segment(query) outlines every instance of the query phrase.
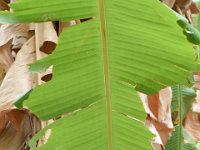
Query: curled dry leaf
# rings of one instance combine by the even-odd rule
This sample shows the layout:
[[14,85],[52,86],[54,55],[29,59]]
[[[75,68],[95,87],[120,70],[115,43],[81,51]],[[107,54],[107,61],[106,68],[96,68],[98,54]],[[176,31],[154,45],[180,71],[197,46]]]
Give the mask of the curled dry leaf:
[[4,69],[2,65],[0,65],[0,82],[3,78],[4,74]]
[[[34,36],[28,40],[21,40],[18,42],[14,39],[13,42],[15,45],[15,49],[19,45],[15,43],[22,43],[25,42],[22,47],[20,51],[17,53],[16,58],[14,62],[9,70],[6,75],[0,88],[0,121],[1,119],[0,126],[0,149],[2,148],[7,150],[20,149],[28,149],[27,142],[35,133],[41,129],[41,124],[39,120],[27,111],[21,110],[17,110],[13,109],[13,104],[17,98],[19,98],[25,93],[31,89],[36,85],[36,81],[37,75],[35,74],[31,74],[28,70],[28,64],[34,63],[36,59],[36,40]],[[57,35],[53,27],[52,23],[44,23],[38,24],[37,29],[39,40],[39,47],[43,47],[44,50],[48,51],[52,51],[55,47],[57,40]],[[11,28],[11,26],[7,26],[6,30],[12,33],[8,36],[4,38],[0,39],[0,43],[1,43],[3,47],[7,46],[7,41],[14,38],[19,37],[22,39],[23,35],[27,37],[25,33],[29,30],[36,30],[34,26],[23,25],[26,26],[20,32],[14,31],[18,28]],[[47,55],[43,53],[39,53],[41,58]],[[20,29],[23,26],[17,25]],[[12,141],[12,145],[8,144]],[[9,50],[4,52],[10,52]],[[22,34],[21,32],[25,32]]]
[[9,121],[11,123],[14,128],[18,131],[22,131],[22,127],[23,121],[25,114],[24,112],[16,109],[12,109],[14,110],[4,111],[3,110],[0,114],[1,121],[0,124],[0,134],[5,127],[6,129],[6,125]]
[[193,114],[191,111],[188,115],[185,120],[185,128],[188,133],[192,138],[196,140],[200,140],[200,135],[199,137],[200,133],[196,130],[197,128],[199,132],[200,130],[200,73],[198,72],[196,72],[194,76],[195,83],[193,87],[197,90],[197,94],[195,103],[194,103],[192,108]]
[[176,0],[175,5],[175,7],[181,11],[183,13],[185,13],[189,8],[190,10],[191,3],[192,5],[192,0]]
[[152,133],[156,135],[155,139],[154,137],[152,141],[152,146],[155,147],[159,148],[159,150],[161,149],[162,150],[166,144],[173,130],[173,128],[169,128],[163,123],[153,119],[148,116],[145,122],[145,124]]
[[38,23],[35,29],[35,31],[37,35],[37,41],[39,41],[39,46],[41,51],[47,54],[53,53],[51,52],[55,49],[58,38],[57,34],[54,28],[52,23],[51,22],[47,22],[45,23]]
[[[26,24],[20,25],[19,24],[15,25],[10,25],[6,24],[8,25],[2,25],[0,29],[0,45],[1,61],[3,61],[3,64],[5,68],[6,73],[7,72],[10,66],[13,62],[13,56],[17,54],[13,53],[15,52],[10,50],[16,50],[15,49],[19,50],[25,42],[29,39],[31,34],[28,32],[31,25]],[[2,53],[1,53],[2,51],[4,52]],[[11,43],[12,40],[12,45]],[[2,48],[3,50],[1,50]],[[8,63],[9,62],[11,63]]]
[[[23,46],[22,48],[17,54],[15,61],[7,73],[4,79],[0,88],[0,111],[12,108],[12,104],[25,93],[34,87],[36,84],[37,77],[36,74],[31,74],[28,69],[28,65],[35,62],[36,58],[36,44],[35,37],[33,37],[27,41]],[[40,43],[41,48],[45,42],[48,41],[54,43],[58,42],[57,41],[57,36],[55,31],[52,25],[52,23],[42,23],[38,25],[39,33]],[[41,56],[43,56],[42,53]]]
[[200,113],[195,113],[191,111],[190,111],[184,121],[184,127],[186,131],[190,136],[193,140],[198,141],[200,141]]
[[28,68],[28,64],[32,63],[34,62],[36,57],[35,54],[35,40],[33,36],[31,39],[24,44],[22,48],[19,52],[16,57],[16,59],[7,73],[4,79],[0,88],[0,111],[1,111],[12,108],[13,101],[14,103],[16,99],[19,98],[25,93],[31,89],[35,86],[35,75],[29,73]]
[[191,0],[160,0],[164,3],[169,7],[173,9],[180,14],[184,15],[188,20],[191,24],[192,22],[192,18],[191,14],[198,13],[199,13],[199,10],[196,4]]
[[59,35],[63,30],[64,28],[75,25],[76,23],[76,21],[74,19],[73,21],[67,22],[60,22],[59,25]]
[[200,141],[200,72],[195,72],[194,74],[194,78],[195,84],[194,82],[193,88],[197,90],[196,92],[197,96],[196,95],[196,100],[193,104],[192,111],[189,112],[186,117],[184,121],[184,127],[186,131],[192,139],[196,141]]
[[193,112],[200,113],[200,90],[197,90],[196,94],[197,93],[195,104],[194,102],[193,104],[193,109],[192,107]]
[[21,36],[17,36],[13,37],[12,45],[12,49],[16,51],[20,49],[23,45],[31,36],[31,34],[27,33],[22,36],[21,34]]
[[178,13],[183,14],[189,9],[191,8],[189,7],[194,7],[194,5],[196,6],[194,2],[191,1],[193,0],[162,0],[162,2],[166,4],[168,7],[172,8],[178,12]]
[[200,113],[200,72],[197,72],[195,73],[194,74],[195,85],[194,83],[193,87],[194,88],[197,90],[196,94],[197,92],[196,100],[194,104],[193,103],[193,107],[192,110],[197,113]]
[[197,89],[195,90],[200,90],[200,72],[195,72],[194,74],[194,78],[195,84],[194,82],[193,88]]
[[27,37],[27,38],[29,37],[29,33],[28,32],[31,28],[31,24],[5,24],[1,26],[0,31],[0,46],[4,45],[5,44],[9,41],[15,37]]
[[[138,94],[144,106],[144,108],[147,114],[152,118],[156,120],[158,115],[158,109],[154,110],[153,111],[152,113],[150,106],[149,108],[149,103],[148,96],[145,94],[138,92]],[[155,101],[155,105],[157,105],[154,107],[158,106],[158,101]]]
[[5,150],[19,150],[24,149],[22,150],[27,150],[29,149],[27,145],[27,144],[31,137],[37,133],[41,128],[41,124],[39,119],[32,114],[27,110],[26,109],[20,110],[12,109],[14,110],[0,112],[0,120],[1,118],[0,127],[0,149]]
[[153,133],[158,136],[152,140],[154,141],[151,141],[157,145],[155,146],[159,146],[156,144],[160,144],[163,146],[166,144],[169,137],[173,129],[173,124],[171,118],[171,110],[170,108],[172,96],[171,88],[167,88],[162,90],[158,93],[153,95],[146,95],[142,93],[139,93],[139,95],[142,101],[146,111],[148,115],[149,114],[145,122],[146,125],[152,133]]
[[0,47],[0,63],[3,67],[4,71],[7,72],[14,61],[14,60],[11,53],[11,42],[9,42],[4,45]]
[[0,0],[0,10],[9,10],[9,6],[8,5],[4,0]]
[[[8,25],[2,25],[0,28],[0,64],[2,64],[4,68],[5,72],[7,72],[13,62],[14,61],[13,56],[11,51],[12,47],[16,47],[16,45],[19,47],[17,48],[22,48],[19,46],[21,46],[28,40],[29,36],[29,32],[28,32],[31,25],[26,24],[20,25],[19,24],[15,25],[10,25],[6,24]],[[15,39],[20,39],[22,38],[23,40],[22,42],[22,39],[20,45],[18,40],[18,44]]]
[[166,4],[168,7],[172,8],[174,5],[176,0],[162,0],[162,2]]
[[198,14],[200,11],[196,4],[193,2],[192,1],[190,8],[192,14]]
[[155,150],[163,150],[164,149],[162,145],[155,143],[152,144],[152,149]]
[[166,124],[169,128],[173,128],[173,124],[171,120],[171,110],[170,108],[172,96],[171,88],[167,88],[162,90],[158,93],[153,95],[148,95],[141,93],[139,93],[139,95],[142,101],[145,108],[145,110],[150,116],[152,118],[160,122],[162,122]]

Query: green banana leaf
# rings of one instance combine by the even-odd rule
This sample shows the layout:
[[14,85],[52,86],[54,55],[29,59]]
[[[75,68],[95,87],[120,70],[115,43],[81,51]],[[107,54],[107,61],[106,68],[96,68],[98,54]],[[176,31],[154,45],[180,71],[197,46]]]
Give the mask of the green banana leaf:
[[183,145],[182,132],[180,132],[180,127],[178,124],[174,129],[174,131],[173,131],[171,136],[168,142],[167,143],[165,148],[167,149],[165,150],[183,150]]
[[188,78],[192,72],[198,70],[199,66],[195,61],[194,50],[183,34],[181,29],[177,24],[177,18],[175,14],[157,0],[51,0],[18,0],[14,3],[11,6],[15,13],[3,12],[0,13],[0,23],[23,23],[32,22],[53,21],[57,20],[66,21],[85,18],[92,18],[91,20],[66,29],[62,32],[56,49],[54,53],[35,64],[31,65],[31,71],[40,71],[46,69],[49,65],[54,65],[53,74],[53,79],[49,82],[39,86],[30,93],[28,99],[25,103],[40,119],[47,120],[65,114],[65,117],[60,119],[43,130],[36,136],[33,139],[30,144],[33,150],[36,144],[37,139],[49,129],[51,130],[51,135],[46,144],[39,148],[49,150],[95,150],[151,150],[150,139],[152,136],[144,126],[142,122],[145,118],[145,113],[142,105],[137,95],[136,90],[148,94],[152,94],[167,86],[179,84],[188,85]]
[[[184,143],[180,137],[180,135],[179,130],[180,126],[176,126],[175,129],[175,130],[172,134],[172,136],[170,140],[168,142],[166,146],[166,150],[200,150],[199,143],[194,141],[191,137],[188,137],[188,136],[190,135],[187,135],[186,131],[183,130],[183,134],[185,134],[184,136],[184,140],[187,140],[187,142]],[[189,138],[189,142],[188,139],[188,138]],[[183,142],[178,142],[181,141]]]
[[178,23],[181,28],[182,26],[183,32],[187,37],[188,41],[189,41],[194,44],[199,45],[200,43],[200,32],[187,21],[187,19],[180,15],[181,14],[176,13],[177,17],[179,18],[177,22]]
[[183,32],[187,37],[188,41],[189,41],[197,45],[199,45],[200,43],[200,34],[198,30],[191,25],[189,23],[186,28]]
[[192,144],[185,144],[183,150],[200,150],[198,149],[197,149],[196,145]]
[[181,91],[181,96],[182,106],[180,109],[179,96],[179,86],[173,86],[172,88],[172,92],[173,96],[172,97],[171,110],[172,112],[177,111],[179,111],[181,108],[181,113],[183,117],[184,118],[187,114],[191,108],[193,103],[195,100],[196,95],[196,91],[192,88],[186,87],[187,86],[182,86],[180,87]]
[[191,108],[194,101],[195,101],[196,93],[194,89],[187,87],[179,85],[177,86],[172,87],[172,91],[173,97],[172,96],[171,110],[173,115],[175,113],[173,112],[178,112],[178,116],[179,124],[175,127],[174,132],[173,132],[171,137],[166,146],[166,150],[187,150],[192,149],[190,148],[194,145],[188,144],[184,144],[184,133],[185,131],[183,129],[183,119],[184,119]]

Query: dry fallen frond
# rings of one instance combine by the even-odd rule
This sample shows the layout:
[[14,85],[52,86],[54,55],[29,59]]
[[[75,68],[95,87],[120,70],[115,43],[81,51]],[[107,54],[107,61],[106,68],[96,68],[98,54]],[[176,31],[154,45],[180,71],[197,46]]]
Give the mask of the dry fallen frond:
[[[48,54],[53,53],[51,52],[55,49],[58,38],[57,34],[54,28],[52,23],[51,22],[47,22],[45,23],[41,23],[37,24],[37,29],[35,29],[35,31],[37,34],[37,41],[39,41],[39,45],[40,51],[44,52],[44,53]],[[41,58],[36,58],[39,59]]]
[[[25,93],[32,89],[37,83],[37,78],[36,74],[31,74],[29,71],[29,66],[27,65],[34,63],[36,59],[36,52],[35,37],[33,37],[27,41],[22,47],[20,51],[17,53],[16,58],[14,62],[9,70],[6,75],[4,79],[0,88],[0,111],[12,108],[12,104]],[[48,43],[52,43],[55,45],[57,41],[57,36],[55,31],[51,22],[47,23],[40,23],[38,26],[39,32],[39,36],[40,41],[39,45],[40,47],[44,46],[45,42],[48,46]],[[0,44],[1,42],[4,44],[15,35],[13,32],[11,35],[6,38],[1,38],[0,40]],[[23,30],[24,31],[28,31],[30,26],[26,25],[23,26],[26,27],[22,29],[20,25],[16,25],[18,28]],[[10,25],[7,29],[8,33],[9,33],[14,30]],[[49,47],[48,51],[53,51],[51,50],[55,48],[55,46],[53,47]],[[18,35],[22,32],[14,32]],[[40,52],[41,57],[46,56],[41,53]]]
[[0,149],[3,150],[29,150],[28,143],[28,142],[32,136],[36,134],[41,128],[41,124],[39,119],[32,114],[27,110],[25,109],[21,110],[13,109],[14,110],[4,111],[0,112],[0,121],[1,119],[0,126]]
[[0,65],[0,82],[3,78],[4,74],[4,69],[2,65]]
[[180,14],[186,17],[190,23],[194,22],[192,21],[192,17],[191,14],[195,14],[200,12],[196,4],[191,0],[160,0],[164,3],[169,7],[173,9]]
[[9,25],[11,24],[4,24],[6,25],[2,25],[0,29],[0,46],[1,46],[5,44],[12,39],[16,37],[23,37],[28,39],[29,35],[28,31],[31,29],[31,24],[15,24]]
[[0,63],[2,66],[4,70],[4,72],[8,72],[8,71],[10,67],[14,61],[13,57],[11,53],[11,42],[9,42],[4,45],[0,47]]
[[152,143],[151,141],[153,147],[155,148],[156,147],[160,149],[158,150],[163,150],[164,148],[164,147],[169,139],[171,134],[173,130],[173,128],[169,128],[165,123],[159,122],[157,120],[153,119],[152,118],[148,116],[145,122],[145,124],[152,133],[156,135],[156,137],[152,139]]
[[8,5],[4,0],[0,0],[0,10],[9,10],[10,9]]
[[[171,117],[171,108],[170,110],[171,101],[172,97],[171,88],[167,88],[160,91],[160,92],[153,95],[148,95],[141,93],[139,93],[139,95],[142,101],[146,112],[147,112],[148,116],[145,122],[145,124],[149,129],[149,130],[157,136],[152,140],[152,145],[156,147],[164,147],[164,146],[167,142],[173,129],[173,125]],[[157,145],[161,144],[160,145],[160,146]]]
[[[36,55],[36,40],[34,36],[29,39],[30,34],[28,32],[31,30],[35,30],[34,26],[24,25],[4,25],[1,29],[0,34],[4,34],[7,36],[0,38],[1,51],[0,52],[1,61],[0,61],[7,73],[0,87],[0,143],[0,148],[9,150],[18,149],[28,149],[27,142],[35,133],[41,129],[41,122],[35,117],[27,111],[13,109],[13,103],[25,93],[34,87],[37,83],[37,75],[29,73],[29,64],[34,63],[37,58]],[[40,49],[47,53],[51,53],[56,45],[57,39],[57,35],[55,31],[51,22],[48,23],[42,23],[38,24],[38,33],[40,33],[36,36],[40,38],[39,45]],[[12,58],[11,49],[11,44],[10,40],[12,40],[13,49],[17,49],[21,48],[16,55],[15,62]],[[45,53],[39,52],[41,58],[47,55]],[[8,145],[12,140],[12,145]]]
[[174,5],[176,1],[177,0],[162,0],[162,2],[166,4],[168,7],[172,8]]
[[184,121],[184,127],[186,131],[190,136],[193,140],[198,141],[200,141],[200,113],[197,113],[190,111],[186,117]]
[[22,48],[18,53],[16,57],[16,59],[7,73],[4,79],[0,88],[0,111],[1,111],[12,108],[12,104],[25,93],[32,89],[36,84],[35,83],[35,75],[29,73],[28,68],[29,68],[28,65],[29,64],[33,63],[35,60],[35,52],[34,37],[31,38],[31,39],[24,44]]
[[194,88],[198,91],[196,93],[197,95],[195,99],[196,99],[195,103],[193,105],[193,109],[192,107],[193,112],[200,113],[200,73],[198,72],[197,71],[194,75],[195,85],[194,83],[193,88]]

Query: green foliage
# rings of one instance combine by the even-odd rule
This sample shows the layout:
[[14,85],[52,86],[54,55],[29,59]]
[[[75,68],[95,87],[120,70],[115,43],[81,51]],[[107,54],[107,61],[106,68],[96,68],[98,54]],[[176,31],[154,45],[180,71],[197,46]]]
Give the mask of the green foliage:
[[[188,141],[186,142],[188,143],[184,143],[181,138],[180,135],[182,135],[182,132],[181,134],[179,133],[180,129],[179,131],[180,126],[176,126],[175,129],[175,131],[173,132],[171,137],[166,146],[166,150],[198,150],[200,149],[199,144],[193,141],[194,140]],[[184,136],[184,138],[188,140],[189,139]],[[183,133],[187,133],[184,131],[183,129]],[[188,138],[188,135],[187,136]],[[183,142],[180,142],[181,141]]]
[[182,137],[182,133],[180,133],[180,129],[179,131],[180,126],[176,126],[174,130],[174,133],[173,131],[170,139],[169,139],[168,143],[167,143],[165,148],[167,149],[165,150],[182,150],[183,145],[183,141],[181,135]]
[[172,86],[172,95],[173,93],[171,108],[172,112],[177,111],[179,111],[179,109],[183,109],[181,111],[182,116],[183,114],[183,118],[185,117],[191,108],[193,103],[195,100],[196,95],[196,91],[192,88],[190,88],[185,86],[181,86],[181,95],[182,93],[181,99],[183,106],[182,104],[182,108],[180,108],[179,103],[179,99],[178,86],[174,86],[173,88]]
[[194,146],[190,144],[184,144],[184,135],[185,131],[183,129],[183,120],[191,108],[196,96],[196,93],[194,89],[179,85],[177,86],[172,87],[172,92],[173,94],[171,106],[172,115],[174,112],[178,112],[178,117],[179,115],[178,121],[179,119],[179,124],[177,125],[176,126],[173,133],[172,133],[171,137],[166,146],[166,150],[173,150],[171,149],[178,150],[189,150]]
[[23,107],[23,102],[28,99],[29,95],[32,91],[31,89],[30,91],[29,91],[22,96],[17,100],[16,101],[14,104],[18,109],[22,109]]
[[177,22],[178,23],[181,28],[182,26],[183,32],[187,37],[188,41],[189,41],[194,44],[199,45],[200,43],[200,32],[194,27],[190,24],[189,23],[186,19],[178,14],[177,15],[179,19]]
[[182,20],[178,20],[177,23],[184,29],[183,32],[187,37],[187,38],[190,42],[198,45],[199,43],[200,45],[200,35],[199,31],[187,22],[188,21]]
[[58,45],[54,53],[32,65],[30,69],[34,71],[46,69],[50,65],[54,66],[54,72],[53,79],[49,82],[39,86],[31,92],[28,99],[25,103],[40,119],[47,120],[65,114],[66,116],[60,119],[43,130],[31,141],[31,146],[34,150],[36,141],[49,128],[52,132],[47,144],[38,149],[57,149],[61,150],[65,149],[74,150],[86,149],[105,150],[128,150],[132,149],[137,150],[147,150],[151,149],[150,142],[151,135],[141,122],[145,119],[145,114],[141,103],[137,95],[136,90],[149,94],[154,93],[167,86],[179,84],[188,85],[188,78],[192,72],[200,68],[195,61],[192,46],[186,39],[176,22],[178,18],[166,7],[156,0],[125,0],[127,1],[115,0],[52,0],[45,1],[37,0],[19,0],[11,5],[15,13],[1,12],[0,17],[0,23],[14,23],[37,22],[51,20],[59,20],[66,21],[84,18],[94,18],[86,22],[69,28],[64,30],[60,37]]

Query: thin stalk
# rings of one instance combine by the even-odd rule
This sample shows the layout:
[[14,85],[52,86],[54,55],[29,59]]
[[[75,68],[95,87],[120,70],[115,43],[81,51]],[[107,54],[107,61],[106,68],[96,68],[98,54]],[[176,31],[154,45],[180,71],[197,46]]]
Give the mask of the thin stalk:
[[178,88],[178,96],[179,110],[179,138],[180,138],[178,142],[179,142],[179,147],[180,149],[178,150],[183,150],[183,132],[182,134],[183,130],[182,132],[183,121],[183,117],[182,112],[183,114],[182,109],[183,106],[182,101],[182,93],[181,86],[179,83]]

